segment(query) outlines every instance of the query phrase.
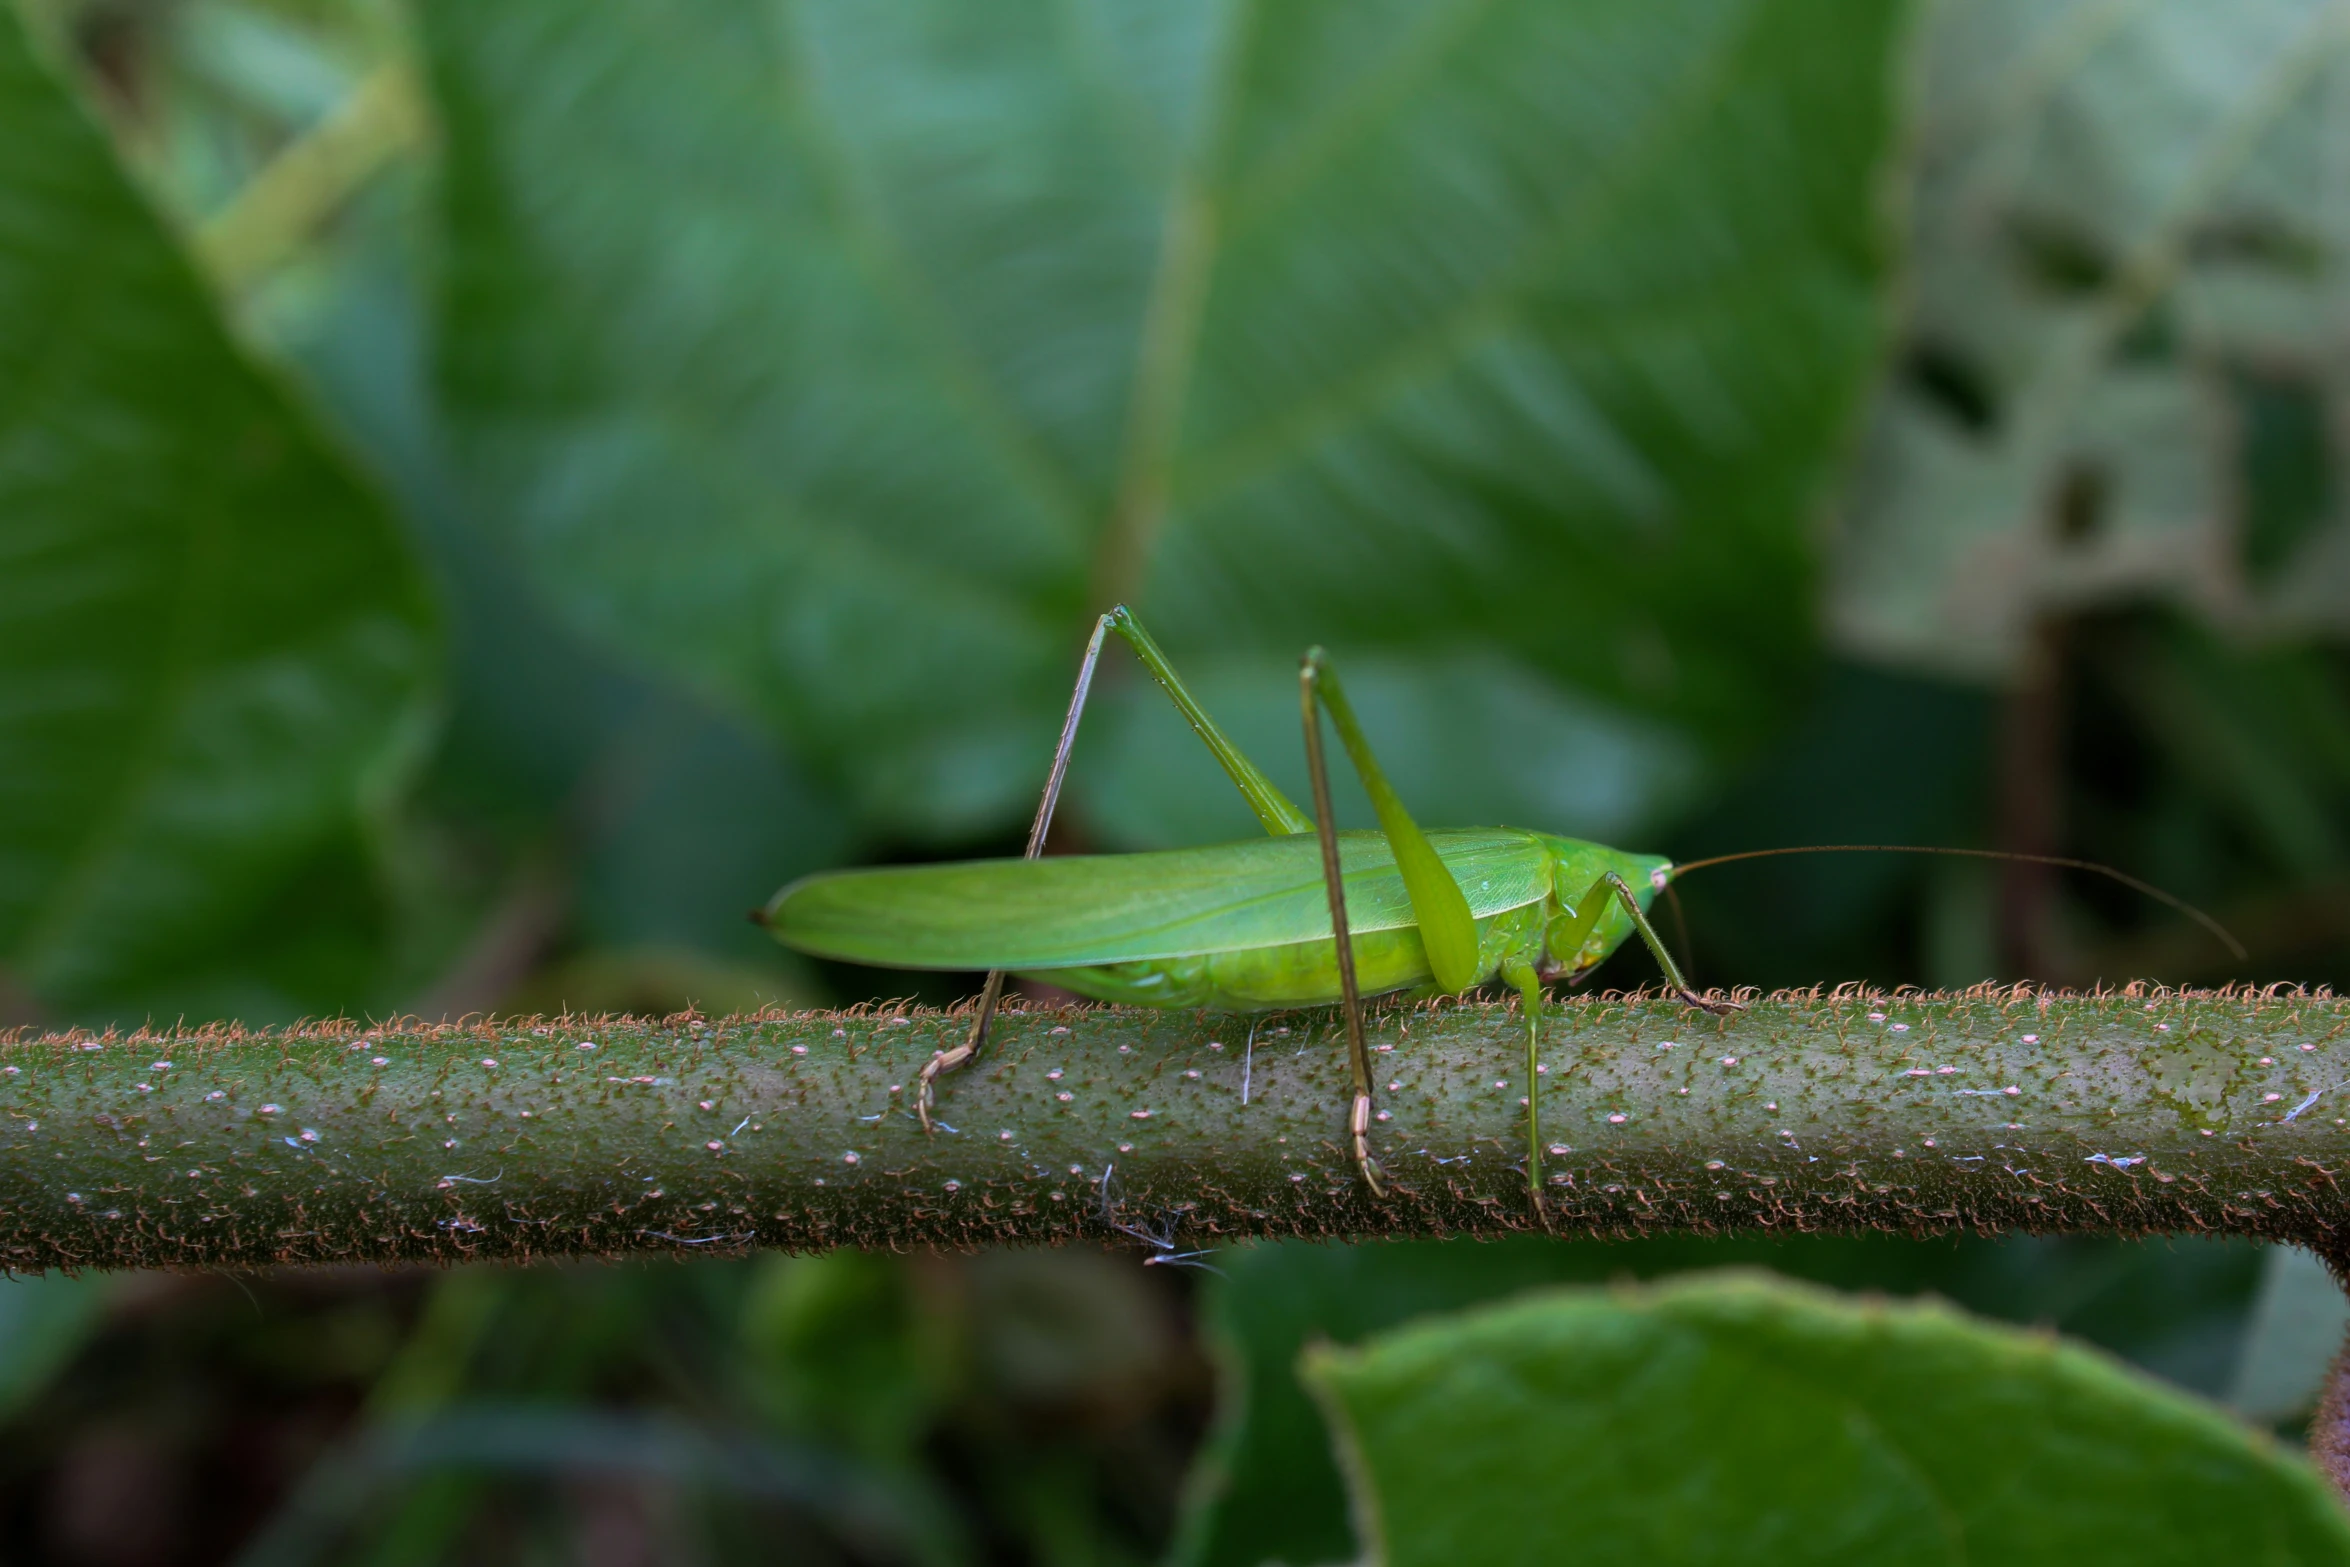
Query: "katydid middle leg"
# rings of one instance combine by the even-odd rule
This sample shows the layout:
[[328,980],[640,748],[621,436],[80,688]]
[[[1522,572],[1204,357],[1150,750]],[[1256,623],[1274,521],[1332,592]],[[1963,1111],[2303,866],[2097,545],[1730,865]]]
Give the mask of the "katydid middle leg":
[[1527,1087],[1527,1142],[1526,1165],[1529,1201],[1536,1215],[1548,1228],[1550,1220],[1542,1192],[1543,1149],[1539,1118],[1541,1079],[1539,1056],[1541,1022],[1545,993],[1538,966],[1519,957],[1503,963],[1500,978],[1519,992],[1526,1029],[1526,1054],[1524,1077]]

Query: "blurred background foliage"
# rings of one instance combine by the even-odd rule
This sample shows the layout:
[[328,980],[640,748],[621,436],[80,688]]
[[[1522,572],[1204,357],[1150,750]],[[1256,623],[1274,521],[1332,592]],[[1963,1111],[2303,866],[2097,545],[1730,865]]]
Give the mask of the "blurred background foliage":
[[[1716,984],[2342,980],[2350,966],[2350,385],[2350,32],[2325,4],[1966,0],[1825,10],[1787,0],[1357,5],[644,5],[635,0],[15,0],[0,30],[0,1024],[744,1005],[962,993],[961,981],[796,964],[740,915],[810,868],[1015,847],[1089,614],[1131,600],[1251,753],[1297,783],[1290,661],[1308,640],[1332,646],[1403,790],[1429,822],[1518,821],[1677,855],[1837,840],[1999,847],[2107,860],[2211,908],[2254,948],[2249,965],[2114,889],[2026,868],[1855,856],[1761,862],[1693,878],[1685,897],[1699,979]],[[1252,1249],[1211,1278],[1102,1253],[726,1259],[512,1271],[17,1282],[0,1299],[0,1504],[24,1553],[77,1562],[766,1559],[1039,1562],[1333,1560],[1352,1548],[1321,1421],[1292,1375],[1296,1349],[1530,1285],[1748,1262],[1847,1288],[1939,1292],[1983,1314],[2063,1328],[2268,1424],[2297,1417],[2340,1319],[2311,1266],[2242,1244],[1814,1239]],[[1056,846],[1134,848],[1246,834],[1245,810],[1125,667],[1099,687]]]

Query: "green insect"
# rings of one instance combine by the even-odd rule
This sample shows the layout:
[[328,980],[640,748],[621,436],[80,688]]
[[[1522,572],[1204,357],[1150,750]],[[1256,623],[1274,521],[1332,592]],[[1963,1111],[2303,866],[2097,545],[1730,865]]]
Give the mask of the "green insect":
[[[1827,845],[1755,851],[1682,864],[1528,829],[1421,830],[1386,781],[1325,652],[1315,647],[1300,660],[1301,717],[1315,815],[1305,815],[1214,725],[1132,612],[1121,606],[1100,617],[1085,653],[1023,859],[820,873],[786,886],[758,917],[781,942],[810,954],[889,967],[989,971],[969,1036],[924,1066],[914,1102],[927,1128],[935,1079],[980,1052],[1008,970],[1113,1004],[1253,1012],[1338,1003],[1343,1009],[1353,1080],[1346,1131],[1352,1159],[1374,1195],[1386,1189],[1370,1147],[1374,1085],[1361,1022],[1361,996],[1389,993],[1456,994],[1496,980],[1518,991],[1525,1020],[1528,1194],[1539,1216],[1543,1175],[1538,1052],[1545,982],[1585,975],[1636,932],[1683,1003],[1719,1015],[1738,1004],[1692,991],[1646,915],[1653,896],[1690,869],[1742,859],[1803,852],[1912,852],[2023,860],[2099,872],[2190,914],[2243,956],[2232,935],[2177,898],[2105,866],[2061,857],[1890,845]],[[1270,837],[1201,849],[1040,859],[1098,659],[1112,630],[1127,642],[1233,781]],[[1376,833],[1334,830],[1320,712],[1327,710],[1381,822]]]
[[[1647,906],[1674,874],[1669,860],[1520,828],[1422,832],[1385,779],[1326,654],[1316,647],[1301,660],[1301,709],[1315,814],[1305,815],[1214,725],[1133,613],[1121,606],[1100,617],[1088,646],[1024,859],[821,873],[786,886],[764,911],[763,922],[781,942],[809,954],[895,967],[990,971],[969,1039],[925,1066],[915,1100],[926,1126],[934,1078],[972,1058],[981,1047],[1007,971],[1034,976],[1083,995],[1120,1004],[1249,1012],[1341,1003],[1354,1080],[1346,1133],[1354,1162],[1375,1194],[1385,1189],[1370,1147],[1374,1086],[1361,1023],[1361,996],[1397,992],[1455,994],[1496,979],[1520,992],[1526,1021],[1527,1180],[1539,1208],[1542,1161],[1536,1069],[1544,981],[1587,972],[1637,931],[1684,1002],[1717,1013],[1735,1004],[1693,992],[1647,918]],[[1231,778],[1270,836],[1240,844],[1136,854],[1039,858],[1104,639],[1113,630],[1125,639]],[[1318,707],[1326,710],[1376,810],[1380,832],[1334,831]]]

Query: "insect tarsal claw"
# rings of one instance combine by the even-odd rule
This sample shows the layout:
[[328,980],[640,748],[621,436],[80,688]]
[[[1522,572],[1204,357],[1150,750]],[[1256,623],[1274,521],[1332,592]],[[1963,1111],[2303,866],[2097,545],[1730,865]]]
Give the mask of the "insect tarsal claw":
[[1368,1095],[1357,1095],[1353,1102],[1349,1119],[1350,1149],[1354,1163],[1373,1196],[1383,1199],[1387,1194],[1378,1166],[1370,1151],[1368,1134],[1372,1115],[1372,1101]]
[[914,1110],[926,1134],[936,1130],[931,1113],[933,1103],[935,1078],[961,1065],[976,1053],[972,1044],[966,1043],[949,1050],[936,1052],[917,1074]]
[[1716,998],[1703,996],[1687,988],[1679,990],[1679,996],[1686,1004],[1716,1016],[1726,1016],[1746,1009],[1746,1004],[1725,998]]

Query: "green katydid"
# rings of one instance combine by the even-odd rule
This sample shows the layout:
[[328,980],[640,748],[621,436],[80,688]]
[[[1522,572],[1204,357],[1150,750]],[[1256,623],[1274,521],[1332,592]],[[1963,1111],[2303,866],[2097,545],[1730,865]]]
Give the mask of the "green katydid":
[[[1684,1002],[1719,1013],[1735,1004],[1691,991],[1645,912],[1672,874],[1669,860],[1523,829],[1422,832],[1385,779],[1326,653],[1314,648],[1301,661],[1301,706],[1315,814],[1305,815],[1214,725],[1136,617],[1122,605],[1099,618],[1085,656],[1023,860],[817,873],[781,890],[763,920],[782,942],[811,954],[898,967],[989,970],[970,1037],[923,1069],[915,1104],[927,1126],[933,1081],[980,1050],[1007,971],[1032,975],[1091,998],[1126,1004],[1256,1011],[1341,1003],[1354,1082],[1346,1130],[1353,1161],[1375,1194],[1384,1190],[1370,1147],[1374,1086],[1361,1023],[1361,996],[1405,990],[1455,994],[1497,977],[1521,994],[1526,1022],[1527,1181],[1538,1206],[1542,1174],[1537,1061],[1544,980],[1586,972],[1637,931]],[[1098,658],[1111,630],[1124,638],[1229,775],[1270,836],[1264,840],[1201,849],[1039,859]],[[1319,715],[1326,710],[1377,812],[1379,832],[1335,831]]]
[[[1375,1195],[1385,1191],[1370,1147],[1374,1085],[1361,1022],[1361,996],[1395,992],[1457,994],[1497,978],[1520,993],[1525,1021],[1528,1193],[1539,1215],[1545,1151],[1540,1135],[1540,1022],[1546,980],[1582,977],[1637,932],[1681,1001],[1719,1015],[1739,1004],[1693,991],[1647,917],[1649,902],[1676,877],[1701,866],[1788,853],[1857,851],[1922,852],[2026,860],[2099,872],[2191,914],[2242,955],[2233,937],[2180,899],[2102,865],[2059,857],[1890,845],[1831,845],[1751,851],[1682,864],[1533,830],[1498,828],[1422,832],[1385,778],[1325,652],[1311,648],[1300,662],[1301,717],[1315,815],[1305,815],[1213,723],[1132,612],[1121,606],[1100,617],[1086,649],[1023,859],[817,873],[785,887],[758,917],[781,942],[811,954],[890,967],[989,971],[968,1037],[922,1069],[914,1104],[927,1128],[935,1078],[973,1058],[982,1047],[1009,970],[1109,1003],[1251,1012],[1340,1003],[1353,1073],[1347,1140],[1356,1168]],[[1099,657],[1112,630],[1126,641],[1236,786],[1270,837],[1199,849],[1040,859]],[[1376,811],[1378,832],[1335,830],[1320,721],[1326,710]]]

